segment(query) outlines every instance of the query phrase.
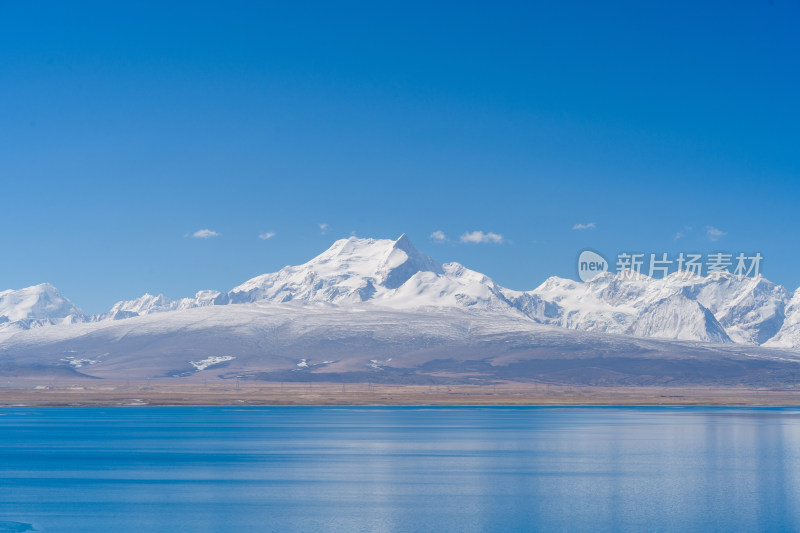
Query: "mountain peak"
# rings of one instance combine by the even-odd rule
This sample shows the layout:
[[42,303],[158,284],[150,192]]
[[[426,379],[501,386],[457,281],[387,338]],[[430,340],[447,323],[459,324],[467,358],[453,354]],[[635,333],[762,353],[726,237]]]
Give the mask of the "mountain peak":
[[394,247],[400,249],[406,250],[409,248],[416,250],[408,237],[406,233],[402,233],[394,242]]
[[229,294],[231,303],[261,300],[285,301],[296,300],[332,303],[365,301],[373,298],[377,293],[398,288],[419,271],[443,273],[441,264],[416,249],[405,234],[395,240],[352,237],[336,240],[331,247],[302,265],[285,267],[281,271],[256,277],[234,288]]
[[132,300],[120,301],[115,304],[106,316],[110,316],[114,318],[128,318],[128,317],[148,314],[172,310],[175,308],[175,303],[171,300],[162,294],[154,295],[146,293],[142,296]]
[[393,244],[392,249],[386,256],[379,268],[378,275],[383,278],[382,283],[386,288],[394,289],[400,286],[418,272],[433,272],[440,275],[443,271],[441,265],[432,258],[418,251],[404,232]]
[[47,282],[16,290],[8,290],[0,292],[0,316],[4,316],[11,322],[20,320],[65,318],[71,315],[84,317],[85,313],[63,296],[57,288]]

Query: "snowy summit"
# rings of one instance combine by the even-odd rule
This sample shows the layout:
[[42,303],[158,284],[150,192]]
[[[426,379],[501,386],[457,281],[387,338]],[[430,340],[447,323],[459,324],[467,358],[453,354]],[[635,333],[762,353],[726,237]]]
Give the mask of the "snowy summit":
[[405,234],[395,240],[352,238],[338,240],[327,250],[306,263],[252,278],[226,293],[204,290],[191,297],[173,300],[161,295],[146,294],[139,298],[116,303],[108,312],[95,316],[86,315],[50,285],[44,284],[19,290],[0,291],[0,334],[58,324],[114,321],[161,313],[180,313],[189,309],[212,306],[263,303],[325,306],[352,309],[364,304],[396,311],[435,310],[440,313],[448,309],[528,321],[575,330],[628,335],[638,337],[771,346],[793,349],[800,349],[800,297],[763,278],[748,278],[720,272],[702,278],[677,272],[662,279],[606,273],[584,283],[552,276],[534,290],[518,291],[501,287],[490,278],[456,263],[441,263],[417,250]]

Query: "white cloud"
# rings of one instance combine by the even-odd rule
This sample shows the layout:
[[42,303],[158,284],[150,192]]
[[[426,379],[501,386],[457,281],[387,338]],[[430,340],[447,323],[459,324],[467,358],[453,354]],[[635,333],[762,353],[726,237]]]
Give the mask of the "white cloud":
[[208,229],[201,229],[190,235],[194,238],[199,238],[206,239],[219,236],[221,233]]
[[727,233],[712,226],[705,226],[705,230],[707,238],[711,241],[717,241]]
[[321,223],[318,225],[322,235],[324,235],[327,233],[329,225],[326,223]]
[[276,234],[277,233],[271,231],[269,232],[262,233],[258,235],[258,238],[263,240],[267,240],[275,236]]
[[692,232],[693,228],[689,226],[685,226],[682,230],[677,232],[674,237],[674,240],[678,240],[683,238],[687,236],[688,233]]
[[502,243],[504,240],[503,236],[499,234],[491,232],[485,232],[477,230],[477,231],[467,232],[460,236],[460,241],[464,243]]
[[438,242],[442,242],[446,240],[446,236],[444,232],[440,230],[435,230],[430,236],[431,239]]
[[594,222],[590,222],[585,224],[579,223],[575,224],[572,228],[574,230],[581,230],[592,229],[596,228],[596,223]]

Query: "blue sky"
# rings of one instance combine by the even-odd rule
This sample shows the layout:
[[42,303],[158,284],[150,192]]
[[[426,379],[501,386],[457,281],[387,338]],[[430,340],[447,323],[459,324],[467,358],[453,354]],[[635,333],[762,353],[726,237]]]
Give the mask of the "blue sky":
[[[586,246],[612,256],[620,251],[762,253],[764,276],[795,289],[800,283],[796,212],[800,195],[800,3],[785,0],[741,2],[572,2],[466,3],[284,2],[258,7],[252,2],[121,3],[95,2],[0,2],[0,251],[0,290],[49,281],[87,311],[97,312],[147,291],[180,298],[206,288],[227,290],[252,276],[309,260],[337,238],[349,236],[396,237],[405,232],[420,249],[442,261],[458,261],[514,289],[532,289],[550,275],[576,277],[576,254]],[[502,242],[462,243],[459,237],[474,230],[502,236]],[[220,234],[210,238],[187,237],[202,228]],[[429,237],[437,230],[447,235],[443,243]]]

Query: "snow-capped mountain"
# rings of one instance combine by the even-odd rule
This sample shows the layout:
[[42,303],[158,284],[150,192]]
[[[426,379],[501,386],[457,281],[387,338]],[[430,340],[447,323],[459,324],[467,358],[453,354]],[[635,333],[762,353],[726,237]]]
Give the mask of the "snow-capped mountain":
[[507,312],[517,314],[515,307],[504,297],[503,290],[489,278],[455,263],[441,264],[417,250],[406,236],[402,235],[397,241],[354,238],[339,240],[328,250],[307,263],[296,267],[288,266],[276,273],[263,275],[250,280],[228,292],[230,303],[265,301],[278,302],[297,301],[320,302],[334,304],[349,304],[369,301],[395,309],[415,309],[427,307],[454,307]]
[[175,310],[175,302],[168,298],[162,294],[155,296],[147,293],[141,297],[131,300],[117,302],[103,318],[110,318],[116,320],[127,318],[158,312],[162,312]]
[[108,312],[90,319],[49,285],[0,293],[0,321],[8,322],[35,319],[38,325],[60,321],[105,321],[212,306],[249,303],[306,304],[348,308],[365,304],[400,311],[451,309],[523,320],[575,330],[645,337],[723,343],[764,344],[800,349],[800,298],[796,295],[789,306],[790,294],[784,288],[760,277],[748,278],[720,272],[703,278],[679,271],[659,280],[628,272],[605,273],[586,283],[552,277],[532,291],[515,291],[499,286],[490,278],[456,263],[442,264],[417,250],[404,234],[398,240],[350,238],[336,241],[328,250],[304,264],[255,277],[225,293],[201,290],[194,297],[172,300],[162,295],[145,295],[137,299],[119,302]]
[[792,294],[783,287],[761,277],[751,278],[720,272],[699,279],[695,278],[686,287],[687,294],[699,302],[712,312],[731,338],[736,342],[748,344],[762,344],[778,333],[785,318],[785,308]]
[[[776,334],[783,320],[788,293],[784,288],[763,278],[748,278],[723,272],[710,275],[704,278],[684,272],[676,272],[660,279],[654,279],[642,274],[618,273],[606,273],[584,283],[553,277],[531,292],[550,306],[544,311],[533,317],[542,322],[572,329],[668,338],[751,344],[761,344]],[[657,320],[649,314],[669,314]]]
[[305,264],[298,266],[288,266],[275,273],[258,276],[234,288],[229,294],[231,303],[260,301],[264,300],[283,302],[295,300],[332,303],[351,303],[362,302],[383,296],[385,292],[403,285],[412,276],[421,270],[442,273],[442,267],[432,259],[418,252],[404,234],[397,241],[353,238],[336,241],[329,249]]
[[108,312],[93,318],[94,321],[109,319],[117,320],[156,313],[180,310],[214,305],[221,296],[226,300],[222,303],[227,303],[227,299],[219,291],[207,290],[201,290],[192,298],[185,298],[177,300],[172,300],[162,294],[155,296],[148,293],[136,299],[117,302]]
[[60,323],[82,322],[88,319],[87,315],[61,294],[56,288],[49,284],[45,283],[21,289],[0,291],[0,326],[7,328],[20,329],[26,329]]
[[764,346],[783,348],[796,349],[800,348],[800,288],[798,288],[793,295],[786,308],[785,313],[785,317],[780,328],[774,337],[765,342]]
[[698,340],[719,343],[733,342],[711,312],[697,301],[689,299],[682,293],[677,293],[652,303],[642,310],[626,332],[638,337],[668,338],[682,340]]

